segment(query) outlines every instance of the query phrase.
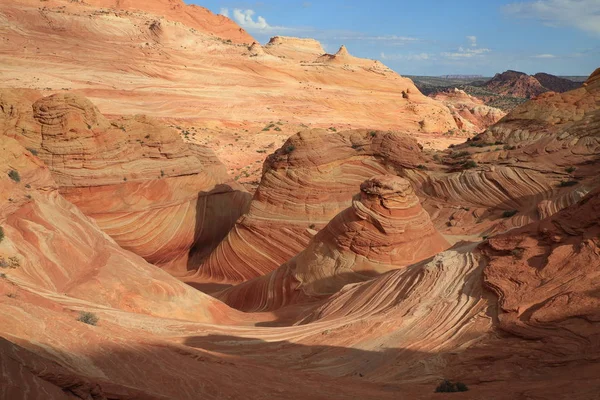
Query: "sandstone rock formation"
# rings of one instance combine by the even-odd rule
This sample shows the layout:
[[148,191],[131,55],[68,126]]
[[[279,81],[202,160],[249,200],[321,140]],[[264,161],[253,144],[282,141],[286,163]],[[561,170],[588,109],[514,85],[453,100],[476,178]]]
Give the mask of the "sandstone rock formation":
[[456,133],[460,135],[462,132],[475,133],[479,133],[500,120],[506,113],[499,109],[485,105],[483,101],[474,97],[459,89],[455,89],[437,93],[433,98],[444,103],[448,107],[454,118],[457,124],[458,130]]
[[[224,167],[209,149],[184,143],[176,132],[147,117],[137,116],[110,121],[104,117],[90,101],[79,96],[67,93],[42,98],[33,104],[33,113],[0,114],[0,121],[5,125],[17,124],[10,130],[7,126],[5,132],[21,141],[46,163],[59,186],[61,194],[89,216],[122,247],[142,256],[149,262],[169,269],[172,273],[181,275],[205,257],[227,233],[235,221],[244,211],[249,195],[228,177]],[[16,110],[19,106],[7,103],[3,98],[11,98],[6,95],[0,100],[6,109]]]
[[[159,269],[149,264],[140,257],[120,248],[114,241],[100,231],[97,225],[61,196],[48,168],[36,157],[30,154],[13,139],[0,134],[0,146],[3,156],[0,160],[0,225],[5,236],[0,243],[0,256],[4,278],[18,286],[25,296],[47,296],[51,293],[66,295],[84,302],[93,303],[95,307],[109,307],[133,312],[173,318],[181,318],[199,321],[212,321],[227,308],[210,297],[192,289]],[[20,324],[16,319],[8,323],[5,319],[3,323]]]
[[[226,17],[216,16],[198,6],[185,6],[181,0],[124,1],[98,0],[79,2],[52,0],[40,4],[39,0],[19,0],[0,3],[0,34],[4,39],[0,45],[0,62],[4,85],[16,88],[34,88],[51,93],[67,90],[89,97],[104,114],[117,115],[145,114],[154,117],[184,119],[200,126],[232,127],[242,125],[267,125],[276,118],[297,125],[310,123],[314,127],[345,126],[440,133],[457,127],[446,107],[420,93],[413,83],[378,62],[352,57],[340,63],[314,62],[326,52],[316,40],[276,37],[263,49],[270,56],[248,57],[248,46],[256,41]],[[401,96],[408,88],[412,93],[408,100]],[[418,123],[428,120],[425,130]]]
[[262,181],[255,194],[248,213],[241,218],[229,234],[212,253],[205,263],[200,266],[197,278],[233,282],[239,282],[268,273],[301,251],[307,244],[318,228],[325,226],[337,213],[348,207],[360,184],[372,176],[389,172],[401,175],[405,168],[415,168],[423,162],[421,149],[415,140],[405,135],[378,131],[356,130],[337,132],[321,130],[308,130],[291,137],[284,146],[266,159]]
[[449,247],[448,243],[434,228],[427,213],[422,209],[410,183],[406,180],[392,175],[384,175],[371,178],[360,185],[360,193],[353,199],[352,206],[341,212],[315,236],[303,251],[271,273],[236,286],[216,296],[232,307],[245,311],[261,311],[277,309],[285,305],[304,300],[317,299],[334,294],[346,284],[370,279],[377,274],[406,266],[431,256]]

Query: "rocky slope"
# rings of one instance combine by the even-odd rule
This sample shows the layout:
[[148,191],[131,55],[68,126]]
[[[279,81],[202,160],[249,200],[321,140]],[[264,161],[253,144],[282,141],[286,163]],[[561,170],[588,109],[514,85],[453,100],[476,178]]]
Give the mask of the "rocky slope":
[[457,124],[458,131],[454,132],[459,135],[462,133],[479,133],[500,120],[506,113],[499,109],[485,105],[483,101],[459,89],[455,89],[436,93],[433,98],[444,103],[448,107],[454,118]]
[[493,92],[504,95],[523,98],[531,98],[547,91],[536,78],[521,72],[509,70],[496,75],[489,81],[484,84],[483,87]]
[[570,91],[582,86],[578,83],[546,73],[538,73],[531,76],[521,72],[509,70],[500,74],[496,74],[492,79],[483,84],[483,88],[499,94],[520,98],[532,98],[546,92],[551,91],[560,93]]
[[90,217],[123,248],[130,250],[152,263],[166,268],[176,275],[185,274],[189,266],[199,263],[219,242],[227,233],[237,218],[244,212],[249,196],[240,186],[230,180],[224,167],[209,149],[185,143],[176,132],[147,117],[139,116],[110,120],[104,117],[90,101],[75,94],[59,94],[39,99],[33,105],[17,92],[4,90],[0,96],[0,103],[5,113],[0,113],[0,123],[6,134],[14,137],[45,162],[60,188],[61,194]]
[[[0,36],[0,63],[5,85],[11,87],[34,88],[51,92],[67,89],[90,98],[104,114],[144,114],[155,117],[174,118],[190,118],[204,126],[228,127],[245,125],[245,129],[265,126],[277,118],[291,124],[307,123],[325,127],[337,125],[360,127],[400,128],[416,132],[445,132],[457,126],[445,106],[421,94],[410,80],[402,77],[377,62],[339,54],[331,60],[320,60],[324,53],[316,41],[277,37],[263,49],[267,56],[256,57],[248,48],[255,41],[228,19],[195,6],[184,6],[181,1],[154,0],[149,2],[136,1],[96,0],[89,2],[73,2],[66,0],[50,0],[42,4],[37,0],[19,0],[0,4]],[[402,97],[402,90],[411,92],[409,99]],[[421,127],[419,122],[427,119],[429,125]]]

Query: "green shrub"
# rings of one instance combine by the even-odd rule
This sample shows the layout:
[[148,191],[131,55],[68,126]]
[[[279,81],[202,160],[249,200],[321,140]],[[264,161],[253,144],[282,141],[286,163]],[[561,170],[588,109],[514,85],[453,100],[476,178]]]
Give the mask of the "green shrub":
[[504,211],[502,215],[503,218],[508,218],[512,217],[518,213],[518,210],[506,210],[508,211]]
[[286,154],[288,154],[294,151],[295,150],[295,146],[293,145],[289,145],[287,146],[286,146],[284,150]]
[[427,166],[421,164],[417,166],[417,169],[424,170],[428,170]]
[[0,225],[0,243],[2,242],[5,236],[3,228]]
[[454,383],[448,380],[444,380],[436,387],[435,392],[438,393],[464,392],[468,391],[469,390],[466,384],[459,382]]
[[27,148],[28,151],[35,156],[39,155],[38,154],[38,151],[36,149],[32,148]]
[[516,148],[516,146],[504,145],[504,150],[515,150]]
[[561,187],[568,187],[573,186],[578,184],[579,182],[574,180],[570,180],[568,181],[561,181],[558,186]]
[[93,313],[89,312],[85,312],[81,311],[77,320],[77,321],[85,323],[89,325],[93,325],[94,326],[98,324],[99,318]]
[[476,168],[478,165],[475,161],[471,160],[465,161],[462,165],[463,168],[466,169]]
[[565,171],[570,174],[571,173],[573,173],[576,169],[576,168],[571,166],[571,167],[566,168]]
[[21,181],[20,174],[15,170],[10,170],[8,174],[8,175],[13,181],[17,183]]
[[377,132],[375,131],[370,131],[369,134],[371,137],[375,137],[377,134]]
[[470,153],[467,151],[462,151],[460,152],[452,152],[450,155],[450,157],[454,159],[464,157],[469,155]]

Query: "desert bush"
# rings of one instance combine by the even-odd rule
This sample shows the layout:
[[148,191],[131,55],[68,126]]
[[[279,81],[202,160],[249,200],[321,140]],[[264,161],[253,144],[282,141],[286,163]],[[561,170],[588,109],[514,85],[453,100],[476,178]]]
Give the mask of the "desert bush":
[[98,324],[99,319],[94,313],[81,311],[77,320],[77,321],[85,323],[89,325],[93,325],[94,326]]
[[35,156],[39,155],[38,154],[38,151],[36,149],[32,148],[27,148],[28,151]]
[[466,169],[476,168],[478,165],[475,161],[471,160],[465,161],[462,165],[463,168]]
[[0,225],[0,243],[2,242],[5,236],[3,228]]
[[293,145],[289,145],[285,147],[285,150],[284,148],[286,154],[288,154],[294,151],[295,150],[295,146]]
[[571,173],[573,173],[576,169],[576,168],[571,166],[571,167],[566,168],[565,171],[570,174]]
[[518,210],[506,210],[508,211],[504,211],[502,215],[503,218],[508,218],[512,217],[518,213]]
[[421,164],[417,166],[417,169],[424,170],[428,170],[427,166]]
[[561,181],[558,186],[561,187],[568,187],[573,186],[578,184],[579,182],[574,180],[570,180],[568,181]]
[[15,170],[10,170],[8,174],[8,175],[13,181],[17,183],[21,181],[20,174]]
[[438,393],[462,392],[465,392],[469,390],[466,384],[459,382],[454,383],[448,380],[444,380],[436,387],[435,392]]
[[467,151],[463,151],[459,152],[452,152],[449,157],[454,159],[464,157],[469,155],[470,153]]

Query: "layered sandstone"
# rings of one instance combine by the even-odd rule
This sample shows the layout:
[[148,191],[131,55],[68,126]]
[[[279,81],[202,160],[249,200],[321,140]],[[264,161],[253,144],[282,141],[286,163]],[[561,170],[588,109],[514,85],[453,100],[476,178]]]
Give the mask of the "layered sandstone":
[[355,196],[351,206],[336,216],[315,236],[304,250],[270,274],[241,284],[218,295],[227,304],[243,311],[261,311],[277,309],[287,304],[325,297],[335,293],[346,284],[370,279],[377,274],[406,266],[431,256],[449,247],[448,243],[435,229],[426,211],[422,209],[409,181],[392,175],[384,175],[371,178],[360,185],[360,194]]
[[240,186],[230,180],[224,167],[208,148],[185,143],[175,131],[146,116],[135,116],[111,121],[104,117],[90,101],[80,96],[66,93],[40,99],[32,105],[33,113],[24,113],[16,118],[4,113],[4,125],[15,125],[12,129],[6,128],[5,133],[15,137],[34,152],[45,162],[60,188],[61,194],[90,217],[122,247],[142,256],[148,261],[181,275],[207,255],[227,233],[237,218],[244,212],[249,196]]
[[[74,2],[66,0],[50,0],[42,4],[37,0],[19,0],[0,3],[0,37],[0,70],[6,87],[33,88],[53,93],[68,90],[89,97],[104,114],[119,115],[145,114],[154,117],[189,119],[190,125],[215,127],[264,126],[277,119],[285,120],[287,125],[310,124],[315,127],[344,126],[402,130],[416,132],[437,133],[456,128],[456,124],[445,106],[422,95],[410,80],[402,77],[378,62],[337,54],[337,58],[346,61],[330,63],[314,62],[325,52],[315,40],[277,37],[262,49],[267,55],[251,57],[248,48],[255,41],[230,20],[195,6],[186,6],[179,0],[128,1],[96,0],[89,2]],[[410,99],[403,98],[402,91],[411,91]]]
[[325,226],[337,213],[351,205],[352,198],[363,181],[373,176],[387,173],[402,174],[405,168],[415,168],[424,161],[418,142],[408,136],[389,132],[358,130],[335,132],[320,130],[308,130],[291,137],[284,146],[268,157],[263,168],[263,177],[251,203],[249,212],[240,219],[228,235],[199,268],[198,279],[205,279],[238,282],[268,273],[295,255],[305,247],[318,228]]
[[[183,318],[198,321],[211,321],[228,309],[224,305],[178,281],[165,272],[149,264],[140,257],[121,248],[78,209],[61,196],[48,168],[41,160],[28,152],[13,139],[0,134],[0,147],[4,155],[0,160],[0,224],[3,230],[4,237],[0,244],[3,277],[26,292],[41,294],[58,293],[69,296],[82,302],[95,303],[94,307],[109,307],[127,311],[165,317]],[[14,320],[6,323],[20,325]]]
[[456,122],[459,130],[458,135],[462,132],[469,133],[479,133],[500,120],[506,113],[499,109],[485,105],[483,101],[475,97],[468,94],[462,90],[456,89],[437,93],[433,98],[444,103],[448,107]]

